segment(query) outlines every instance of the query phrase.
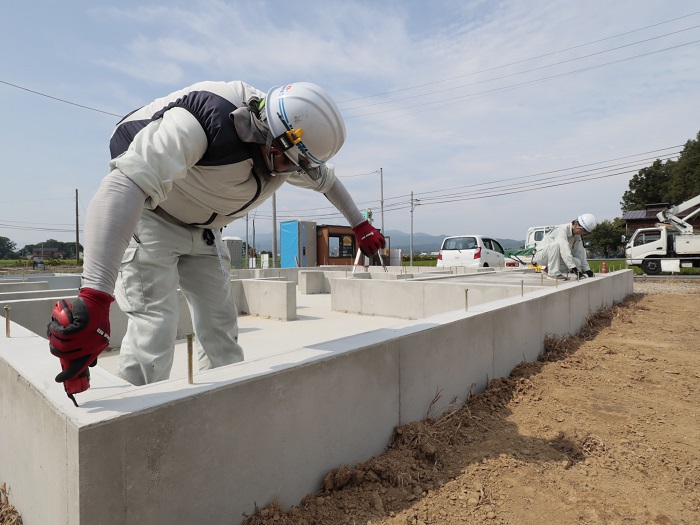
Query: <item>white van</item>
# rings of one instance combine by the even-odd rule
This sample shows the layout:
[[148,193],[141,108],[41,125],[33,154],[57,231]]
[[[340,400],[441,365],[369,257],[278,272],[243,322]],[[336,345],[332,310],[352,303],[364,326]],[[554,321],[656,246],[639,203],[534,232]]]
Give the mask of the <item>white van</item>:
[[495,239],[480,235],[461,235],[457,236],[446,237],[443,241],[438,256],[436,267],[446,267],[461,266],[473,268],[488,267],[503,267],[505,258],[504,250],[500,244]]

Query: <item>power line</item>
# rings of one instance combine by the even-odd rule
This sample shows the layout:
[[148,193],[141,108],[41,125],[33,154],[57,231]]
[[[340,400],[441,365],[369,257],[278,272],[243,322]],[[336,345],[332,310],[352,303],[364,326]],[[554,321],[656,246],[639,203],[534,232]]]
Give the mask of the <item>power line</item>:
[[[668,36],[698,28],[700,25],[696,25],[691,27],[662,35],[631,43],[605,50],[541,66],[521,71],[468,84],[431,91],[430,95],[446,92],[504,79],[564,64],[577,61],[629,47],[637,45]],[[344,111],[348,111],[385,104],[388,102],[377,102],[358,106],[344,108]],[[423,94],[419,94],[391,100],[392,103],[413,99],[426,96]]]
[[47,227],[31,227],[0,223],[0,227],[3,227],[7,229],[19,230],[32,231],[40,231],[51,232],[64,233],[75,232],[75,229],[63,229]]
[[[519,88],[525,86],[596,69],[663,52],[698,43],[700,40],[693,41],[633,56],[572,71],[541,78],[483,91],[459,96],[454,96],[446,99],[434,100],[424,103],[379,111],[344,117],[347,120],[355,118],[371,116],[427,106],[433,106],[437,104],[443,105],[447,102],[453,103],[457,100],[461,100],[502,91]],[[370,123],[374,123],[378,121],[371,121]],[[418,111],[412,112],[417,113]]]
[[0,203],[18,203],[39,202],[50,201],[69,200],[73,200],[73,198],[64,197],[64,198],[39,199],[19,200],[10,200],[0,201]]
[[[449,191],[455,190],[468,187],[481,186],[521,179],[527,179],[530,181],[537,177],[557,173],[595,166],[601,164],[627,159],[638,156],[682,147],[682,145],[654,150],[643,153],[620,157],[597,162],[579,165],[571,167],[514,177],[477,183],[455,187],[445,190],[432,190],[415,195],[425,195],[431,193]],[[659,156],[642,159],[638,159],[637,162],[650,161],[657,160]],[[663,154],[669,158],[663,160],[669,160],[680,152],[676,152]]]
[[[511,66],[583,47],[615,38],[679,20],[700,14],[700,12],[692,13],[647,26],[589,42],[560,50],[498,66],[458,76],[422,84],[407,87],[379,94],[365,96],[338,102],[339,104],[386,95],[436,84]],[[40,96],[71,105],[99,113],[120,118],[124,116],[118,114],[96,108],[51,95],[43,92],[27,88],[17,84],[2,80],[0,80],[0,83]],[[586,56],[591,56],[633,45],[691,29],[698,26],[693,27],[662,35],[635,43],[592,54]],[[529,70],[511,75],[489,80],[487,81],[492,81],[527,72],[580,59],[579,57],[562,62]],[[618,61],[571,72],[563,74],[566,75],[584,71],[620,62]],[[622,60],[630,60],[658,52],[669,50],[679,46],[673,46],[673,47],[646,54],[628,58]],[[381,104],[382,103],[376,103],[363,106],[358,106],[354,108],[345,108],[349,110]],[[562,75],[552,76],[537,80],[531,82],[537,82],[554,78]],[[499,90],[508,89],[527,84],[527,83],[497,89]],[[406,108],[399,108],[386,111],[397,111],[401,109],[409,109],[417,106],[411,106]],[[492,91],[473,94],[467,96],[474,96]],[[347,118],[353,118],[367,115],[355,115]],[[456,89],[469,86],[467,85],[449,89]],[[416,97],[412,96],[399,100],[405,100]],[[689,45],[697,42],[691,42],[683,45]]]
[[431,82],[407,87],[372,95],[368,95],[338,102],[340,104],[368,98],[372,98],[433,85],[483,73],[523,63],[569,51],[590,45],[633,33],[686,18],[700,14],[700,12],[695,12],[689,14],[640,28],[621,33],[582,44],[537,56],[469,73]]
[[[641,156],[672,150],[677,151],[666,153],[662,156],[669,160],[679,153],[678,148],[683,148],[682,144],[676,146],[661,148],[625,156],[563,168],[519,176],[485,181],[454,187],[415,193],[415,195],[421,197],[434,193],[440,193],[449,192],[465,188],[493,185],[498,183],[525,179],[529,182],[541,180],[543,176],[607,164],[597,169],[607,169],[621,165],[609,164],[609,163]],[[338,215],[337,210],[331,206],[277,211],[287,218],[292,214],[311,216],[315,214],[303,212],[316,212],[320,214]],[[404,204],[411,194],[404,194],[391,197],[385,197],[385,211],[390,210],[395,203],[386,204],[386,201],[402,199]],[[365,205],[378,206],[378,200],[358,202],[358,207]],[[636,160],[640,163],[659,159],[659,156],[655,156]]]
[[123,116],[81,104],[70,101],[50,95],[37,91],[26,88],[6,81],[0,80],[0,83],[22,90],[41,96],[61,102],[78,107],[90,110],[96,112],[105,114],[121,118]]

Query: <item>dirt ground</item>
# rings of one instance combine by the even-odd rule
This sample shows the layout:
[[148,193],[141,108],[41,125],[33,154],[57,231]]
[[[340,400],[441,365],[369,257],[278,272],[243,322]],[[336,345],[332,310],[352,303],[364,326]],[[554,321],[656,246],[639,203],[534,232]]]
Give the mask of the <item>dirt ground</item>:
[[595,315],[581,333],[569,339],[548,339],[542,361],[520,365],[508,378],[492,381],[485,393],[474,395],[465,404],[440,417],[396,428],[392,443],[384,454],[357,465],[341,466],[328,474],[318,493],[308,496],[286,513],[271,504],[244,520],[245,525],[278,525],[351,524],[356,525],[500,524],[517,525],[570,524],[624,524],[685,525],[700,524],[700,290],[700,281],[674,285],[674,293],[657,293],[652,284],[648,293],[635,293],[627,302]]
[[[381,525],[476,524],[540,525],[549,524],[691,525],[700,523],[700,281],[667,285],[635,283],[635,293],[627,302],[595,315],[575,338],[546,340],[546,352],[541,361],[520,365],[509,377],[492,381],[487,390],[440,417],[396,428],[392,443],[384,454],[357,465],[342,466],[327,474],[323,487],[286,512],[271,504],[245,519],[245,525]],[[6,496],[0,511],[0,525],[20,522],[1,519],[9,507]]]

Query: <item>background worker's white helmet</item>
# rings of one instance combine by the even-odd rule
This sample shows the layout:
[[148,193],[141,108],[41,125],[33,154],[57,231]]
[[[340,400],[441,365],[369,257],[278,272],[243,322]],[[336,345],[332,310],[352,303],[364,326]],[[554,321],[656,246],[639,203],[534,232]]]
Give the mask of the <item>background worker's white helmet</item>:
[[[279,137],[290,131],[300,140],[284,152],[295,164],[300,165],[307,163],[313,168],[327,161],[337,153],[345,141],[346,133],[343,119],[335,103],[327,92],[316,84],[305,82],[295,82],[284,86],[272,88],[268,93],[265,103],[265,117],[273,137]],[[301,130],[300,134],[291,130]]]
[[582,214],[578,216],[577,220],[580,226],[584,228],[588,232],[590,232],[597,227],[597,222],[595,218],[592,214]]

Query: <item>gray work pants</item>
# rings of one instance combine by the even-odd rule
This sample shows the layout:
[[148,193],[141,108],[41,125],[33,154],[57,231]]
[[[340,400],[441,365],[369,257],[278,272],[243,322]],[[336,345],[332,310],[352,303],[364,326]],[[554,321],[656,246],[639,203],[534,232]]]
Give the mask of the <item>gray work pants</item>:
[[[566,276],[570,270],[561,256],[561,251],[560,246],[556,243],[552,243],[541,249],[538,249],[533,258],[533,261],[539,265],[547,268],[547,274],[551,276],[563,275]],[[581,270],[582,268],[582,264],[581,260],[575,257],[572,257],[575,267]]]
[[230,280],[230,254],[223,246],[219,230],[215,230],[215,244],[209,246],[203,237],[203,229],[179,225],[149,209],[143,211],[136,233],[138,240],[132,239],[123,257],[115,290],[115,297],[120,307],[128,316],[127,330],[121,346],[118,375],[136,386],[168,379],[172,368],[179,313],[178,285],[187,300],[193,323],[200,370],[236,363],[243,360],[243,351],[238,342],[237,310]]

